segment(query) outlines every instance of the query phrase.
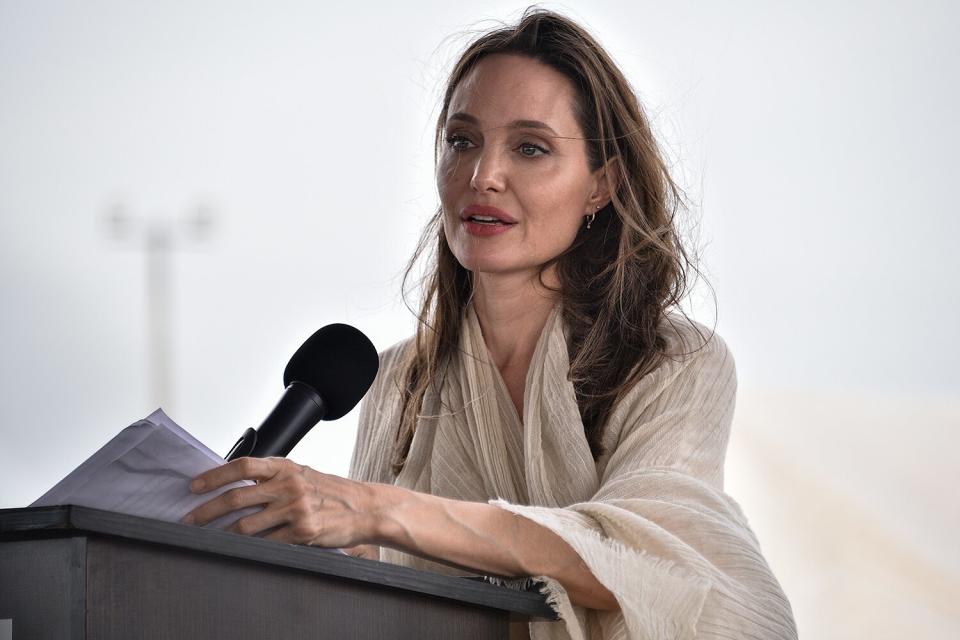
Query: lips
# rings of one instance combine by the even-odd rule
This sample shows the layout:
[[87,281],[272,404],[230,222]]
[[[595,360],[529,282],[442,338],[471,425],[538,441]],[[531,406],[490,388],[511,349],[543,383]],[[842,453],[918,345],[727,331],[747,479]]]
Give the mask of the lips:
[[495,207],[486,205],[469,205],[461,211],[461,220],[478,224],[493,225],[515,225],[517,221],[507,213]]
[[495,207],[484,205],[471,205],[464,208],[461,212],[461,224],[464,230],[473,237],[484,237],[495,236],[508,231],[516,225],[517,221],[509,215]]

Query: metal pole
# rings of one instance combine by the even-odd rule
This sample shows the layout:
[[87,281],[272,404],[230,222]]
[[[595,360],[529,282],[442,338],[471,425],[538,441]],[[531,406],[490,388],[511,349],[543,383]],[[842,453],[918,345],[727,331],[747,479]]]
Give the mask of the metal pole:
[[171,377],[172,368],[172,336],[171,317],[172,290],[171,258],[172,240],[169,226],[158,223],[149,228],[146,235],[146,259],[147,321],[148,334],[151,404],[165,405],[169,411],[173,404]]
[[213,214],[210,208],[204,205],[198,206],[189,218],[180,225],[168,220],[141,221],[130,216],[123,205],[117,204],[106,214],[112,235],[118,240],[124,241],[132,239],[135,246],[144,250],[146,255],[146,270],[145,274],[146,296],[149,392],[151,403],[164,406],[167,411],[171,411],[173,403],[173,306],[174,302],[172,264],[174,250],[179,247],[177,240],[177,226],[181,227],[188,240],[201,241],[208,237],[213,223]]

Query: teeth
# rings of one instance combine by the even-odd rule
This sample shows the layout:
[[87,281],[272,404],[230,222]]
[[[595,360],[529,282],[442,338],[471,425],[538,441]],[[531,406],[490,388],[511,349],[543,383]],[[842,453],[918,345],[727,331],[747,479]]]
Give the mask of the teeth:
[[470,218],[480,222],[499,222],[498,218],[490,216],[483,216],[475,215]]

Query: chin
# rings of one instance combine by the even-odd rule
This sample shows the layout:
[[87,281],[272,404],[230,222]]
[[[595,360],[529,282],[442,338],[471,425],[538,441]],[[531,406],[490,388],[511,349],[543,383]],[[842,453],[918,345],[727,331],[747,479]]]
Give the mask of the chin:
[[486,257],[478,257],[468,256],[470,257],[458,258],[458,261],[464,269],[476,273],[498,273],[510,270],[508,265],[504,264],[500,261]]
[[522,263],[524,264],[519,263],[515,260],[506,259],[505,257],[483,256],[466,256],[462,258],[458,257],[458,262],[467,270],[475,274],[479,273],[492,274],[517,274],[525,272],[536,274],[539,270],[539,265]]

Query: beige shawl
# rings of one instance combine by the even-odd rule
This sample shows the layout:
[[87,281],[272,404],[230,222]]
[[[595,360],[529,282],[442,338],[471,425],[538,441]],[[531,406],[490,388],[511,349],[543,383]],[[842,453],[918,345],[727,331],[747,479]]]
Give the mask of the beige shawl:
[[[796,631],[788,601],[761,554],[758,543],[737,504],[722,491],[723,463],[733,411],[736,385],[734,363],[723,341],[716,335],[692,355],[681,355],[702,345],[708,331],[674,315],[664,328],[673,357],[642,379],[615,408],[604,432],[605,455],[594,461],[585,438],[572,385],[567,379],[569,361],[558,307],[549,318],[538,343],[527,376],[521,420],[488,353],[475,314],[469,308],[461,337],[461,351],[439,393],[427,394],[405,468],[397,478],[390,471],[390,454],[401,406],[396,377],[408,340],[382,353],[381,370],[363,405],[351,472],[354,479],[389,483],[449,498],[489,502],[540,524],[564,539],[619,602],[620,612],[600,612],[573,606],[559,582],[544,576],[546,594],[563,620],[530,624],[532,638],[643,638],[796,638]],[[462,572],[390,549],[381,549],[381,560],[451,574]]]

